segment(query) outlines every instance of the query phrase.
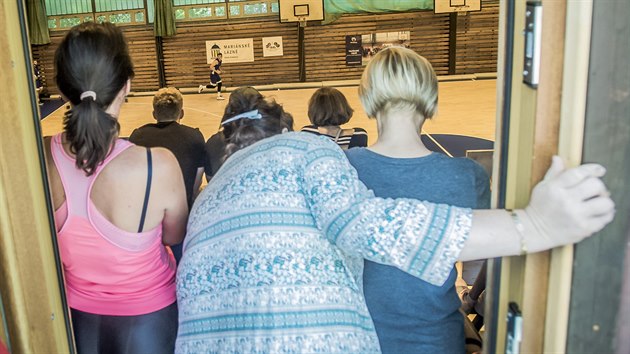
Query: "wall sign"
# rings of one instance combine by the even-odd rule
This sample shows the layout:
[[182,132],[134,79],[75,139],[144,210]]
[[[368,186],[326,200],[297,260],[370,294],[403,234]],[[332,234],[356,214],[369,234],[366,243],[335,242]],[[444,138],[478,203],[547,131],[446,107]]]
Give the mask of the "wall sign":
[[207,63],[211,64],[219,51],[223,54],[223,63],[229,63],[252,62],[254,61],[253,38],[247,38],[245,39],[232,39],[228,40],[206,41]]
[[262,42],[263,54],[264,57],[279,56],[283,56],[283,47],[282,36],[275,37],[266,37],[262,38]]
[[361,35],[346,35],[346,66],[353,66],[362,65],[362,39]]

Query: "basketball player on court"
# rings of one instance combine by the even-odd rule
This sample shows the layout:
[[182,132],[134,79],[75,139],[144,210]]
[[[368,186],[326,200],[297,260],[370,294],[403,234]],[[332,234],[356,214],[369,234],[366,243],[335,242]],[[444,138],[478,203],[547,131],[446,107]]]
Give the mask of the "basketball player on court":
[[217,100],[224,100],[224,97],[221,95],[222,81],[220,74],[223,72],[219,69],[222,63],[222,54],[218,52],[217,56],[211,64],[211,69],[212,67],[210,78],[210,85],[199,85],[198,93],[201,93],[204,89],[217,88]]

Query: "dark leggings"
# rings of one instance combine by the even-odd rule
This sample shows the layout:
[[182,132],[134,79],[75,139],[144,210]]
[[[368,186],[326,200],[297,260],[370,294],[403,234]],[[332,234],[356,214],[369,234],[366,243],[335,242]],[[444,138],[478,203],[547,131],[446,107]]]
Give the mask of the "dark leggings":
[[98,354],[102,353],[123,354],[147,353],[156,354],[160,353],[173,354],[177,334],[178,322],[178,314],[177,303],[173,304],[167,307],[149,314],[133,316],[114,316],[93,314],[71,309],[72,320],[76,345],[79,354]]
[[212,84],[208,85],[206,85],[207,90],[208,89],[216,87],[217,88],[217,92],[219,93],[221,92],[222,84],[223,83],[219,83],[215,85]]

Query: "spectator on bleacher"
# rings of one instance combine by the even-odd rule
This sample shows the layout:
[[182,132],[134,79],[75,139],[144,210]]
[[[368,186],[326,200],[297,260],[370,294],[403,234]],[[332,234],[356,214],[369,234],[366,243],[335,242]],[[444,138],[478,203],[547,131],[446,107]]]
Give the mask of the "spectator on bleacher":
[[[432,118],[436,112],[438,99],[438,81],[431,64],[424,58],[412,51],[397,46],[380,51],[367,66],[362,76],[359,87],[359,97],[369,117],[376,119],[379,134],[376,142],[367,148],[353,149],[346,153],[351,164],[356,168],[360,180],[380,198],[411,198],[475,209],[487,209],[490,205],[490,189],[489,179],[484,169],[470,158],[451,158],[443,154],[432,152],[423,144],[420,134],[425,121]],[[367,260],[363,274],[365,298],[384,353],[464,353],[464,319],[459,310],[461,304],[455,288],[457,273],[453,266],[445,283],[439,286],[423,281],[395,268]]]
[[177,308],[175,290],[175,259],[166,245],[178,244],[184,237],[188,212],[183,180],[177,161],[171,152],[162,148],[144,148],[118,138],[119,128],[118,117],[134,72],[126,41],[120,29],[110,23],[85,22],[70,29],[55,51],[56,84],[72,108],[65,113],[63,132],[46,140],[46,154],[59,247],[64,270],[65,287],[78,353],[173,353],[177,327]]
[[345,96],[340,91],[335,88],[329,87],[322,87],[314,92],[308,103],[308,116],[311,124],[302,128],[301,131],[328,137],[337,144],[344,150],[356,147],[363,147],[367,146],[367,132],[361,128],[342,128],[341,125],[348,123],[353,115],[353,110],[350,106]]

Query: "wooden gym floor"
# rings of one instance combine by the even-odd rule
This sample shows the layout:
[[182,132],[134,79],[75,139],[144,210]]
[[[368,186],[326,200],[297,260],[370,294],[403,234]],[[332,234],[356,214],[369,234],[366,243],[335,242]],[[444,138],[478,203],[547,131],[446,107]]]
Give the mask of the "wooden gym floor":
[[[429,134],[450,134],[470,136],[494,141],[495,129],[496,95],[496,79],[448,81],[439,83],[439,94],[438,113],[433,119],[425,124],[423,131]],[[217,101],[215,92],[208,93],[184,95],[184,114],[183,124],[199,128],[206,139],[216,132],[230,92],[224,94],[227,100]],[[154,122],[152,115],[152,96],[131,96],[123,106],[119,120],[121,127],[120,137],[129,136],[134,129],[145,124]],[[274,91],[261,91],[265,96],[273,98],[283,105],[285,109],[293,115],[295,122],[295,130],[299,130],[302,126],[309,124],[307,113],[307,103],[315,89],[286,89]],[[375,120],[368,119],[362,108],[359,100],[356,86],[338,88],[348,99],[355,112],[347,127],[361,127],[367,130],[370,144],[376,141],[377,134]],[[41,121],[43,136],[52,135],[63,130],[62,121],[65,105]]]

